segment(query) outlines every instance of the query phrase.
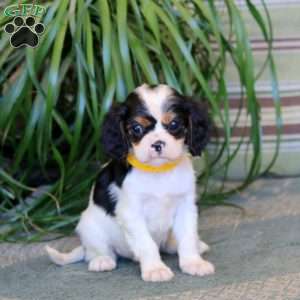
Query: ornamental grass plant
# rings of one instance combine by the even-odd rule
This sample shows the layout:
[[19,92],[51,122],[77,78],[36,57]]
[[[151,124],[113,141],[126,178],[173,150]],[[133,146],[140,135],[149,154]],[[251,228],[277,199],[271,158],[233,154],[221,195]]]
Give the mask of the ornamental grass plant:
[[[10,46],[9,36],[1,29],[0,36],[0,241],[14,241],[18,240],[33,241],[48,237],[68,234],[73,230],[81,211],[86,207],[91,186],[105,159],[99,142],[103,117],[113,102],[123,102],[128,93],[143,82],[151,84],[166,83],[184,94],[191,95],[209,103],[211,118],[221,124],[224,136],[221,142],[216,137],[211,141],[219,146],[213,155],[204,154],[202,158],[205,166],[203,173],[199,175],[199,184],[204,187],[199,195],[206,204],[218,204],[235,191],[241,189],[269,170],[276,159],[276,152],[269,167],[261,170],[262,137],[260,107],[255,90],[255,84],[263,70],[268,69],[271,75],[274,103],[278,132],[278,148],[280,140],[280,107],[275,68],[272,52],[272,25],[265,2],[260,10],[249,0],[245,4],[268,46],[268,54],[259,72],[255,72],[253,55],[245,21],[235,1],[171,0],[56,0],[38,2],[48,10],[40,20],[46,29],[37,48],[23,47],[16,49]],[[216,172],[222,171],[223,177],[226,181],[226,171],[237,153],[240,143],[236,147],[236,151],[229,151],[233,127],[229,120],[229,96],[225,74],[229,60],[233,62],[238,73],[241,87],[241,98],[245,99],[247,111],[251,124],[249,147],[254,153],[247,176],[237,189],[231,190],[222,185],[217,189],[206,188]],[[1,28],[12,19],[1,14],[0,21]],[[1,10],[15,2],[6,0],[1,2]],[[225,158],[220,164],[220,156]]]

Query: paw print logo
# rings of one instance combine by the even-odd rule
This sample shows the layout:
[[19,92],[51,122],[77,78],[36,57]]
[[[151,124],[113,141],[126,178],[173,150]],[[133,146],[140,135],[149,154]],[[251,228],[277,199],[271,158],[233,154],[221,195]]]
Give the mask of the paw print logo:
[[19,16],[14,18],[13,22],[6,24],[4,31],[10,35],[11,35],[10,40],[11,45],[16,48],[23,46],[36,47],[39,43],[39,35],[42,35],[46,27],[41,23],[36,23],[35,19],[31,16],[27,17],[25,20]]

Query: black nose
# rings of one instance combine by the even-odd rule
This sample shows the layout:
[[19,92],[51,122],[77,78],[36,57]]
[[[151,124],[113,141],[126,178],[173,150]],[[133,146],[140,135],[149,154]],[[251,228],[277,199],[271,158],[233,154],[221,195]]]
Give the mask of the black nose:
[[164,142],[160,140],[157,141],[150,146],[155,149],[156,152],[160,153],[162,151],[162,147],[165,146],[165,142]]

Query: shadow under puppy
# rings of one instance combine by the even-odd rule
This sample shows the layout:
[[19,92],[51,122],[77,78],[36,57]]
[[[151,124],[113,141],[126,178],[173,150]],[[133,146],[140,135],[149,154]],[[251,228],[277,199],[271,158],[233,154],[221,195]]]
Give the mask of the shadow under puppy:
[[209,125],[207,109],[204,105],[180,94],[166,85],[151,86],[144,84],[130,93],[124,103],[113,106],[104,120],[102,142],[104,150],[112,159],[101,171],[91,192],[88,207],[82,214],[76,229],[81,241],[81,246],[68,253],[61,253],[48,246],[46,248],[51,260],[58,265],[63,265],[86,259],[90,271],[108,271],[116,268],[118,256],[129,258],[139,262],[141,270],[142,279],[146,281],[168,281],[175,275],[162,261],[159,251],[178,254],[180,269],[186,274],[202,276],[214,273],[214,266],[202,258],[201,254],[210,248],[199,239],[197,225],[196,188],[195,177],[190,155],[196,156],[201,154],[208,141],[209,135]]

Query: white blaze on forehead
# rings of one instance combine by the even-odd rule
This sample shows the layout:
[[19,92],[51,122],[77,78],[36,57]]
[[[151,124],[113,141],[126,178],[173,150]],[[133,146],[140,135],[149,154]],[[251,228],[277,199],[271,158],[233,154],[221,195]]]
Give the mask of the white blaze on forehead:
[[173,91],[172,90],[169,86],[162,84],[161,84],[154,88],[151,88],[148,84],[144,84],[135,89],[135,90],[144,102],[148,110],[153,117],[158,120],[161,120],[163,111],[162,109],[164,105],[168,98],[172,95]]

